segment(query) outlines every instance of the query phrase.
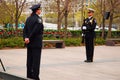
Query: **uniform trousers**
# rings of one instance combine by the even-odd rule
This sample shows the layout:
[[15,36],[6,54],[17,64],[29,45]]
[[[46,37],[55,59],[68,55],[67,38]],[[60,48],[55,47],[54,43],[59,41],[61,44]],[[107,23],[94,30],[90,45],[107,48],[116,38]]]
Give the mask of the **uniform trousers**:
[[86,52],[86,56],[87,60],[89,60],[93,61],[94,51],[94,36],[89,34],[89,36],[86,36],[85,39]]
[[30,78],[36,80],[40,80],[39,77],[40,66],[41,54],[41,48],[32,48],[28,47],[27,50],[27,78]]

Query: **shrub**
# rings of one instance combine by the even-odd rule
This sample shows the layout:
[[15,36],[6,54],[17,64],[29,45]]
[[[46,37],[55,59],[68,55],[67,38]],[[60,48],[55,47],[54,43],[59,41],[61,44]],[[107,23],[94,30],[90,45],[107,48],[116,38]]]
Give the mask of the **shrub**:
[[118,38],[119,37],[120,39],[120,31],[112,31],[112,37],[114,38]]
[[70,31],[72,35],[72,37],[80,37],[82,33],[82,31],[80,30],[72,30]]
[[2,41],[0,38],[0,49],[3,48]]
[[104,45],[105,44],[105,40],[101,38],[96,38],[95,41],[95,45]]
[[64,39],[66,47],[67,46],[80,46],[81,44],[81,39],[79,38],[66,38],[68,39]]
[[17,47],[20,48],[24,47],[24,43],[22,37],[12,37],[14,38],[1,39],[0,40],[0,48],[8,47],[13,48]]
[[3,29],[5,30],[0,29],[0,38],[4,38],[17,37],[15,36],[20,37],[23,35],[23,30],[21,29],[17,30],[11,29]]

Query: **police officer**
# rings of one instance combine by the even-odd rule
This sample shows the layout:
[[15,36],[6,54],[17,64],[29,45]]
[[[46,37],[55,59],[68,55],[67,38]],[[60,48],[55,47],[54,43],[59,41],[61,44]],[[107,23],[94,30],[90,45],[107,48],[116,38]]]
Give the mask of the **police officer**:
[[39,73],[40,63],[41,57],[42,41],[43,29],[44,27],[42,21],[42,17],[41,19],[38,15],[42,14],[41,13],[41,5],[39,4],[35,5],[34,5],[30,8],[32,11],[32,12],[31,16],[28,17],[26,21],[25,26],[23,30],[23,35],[25,43],[27,47],[27,78],[30,78],[36,80],[40,80],[39,77]]
[[88,9],[88,18],[84,19],[84,21],[82,27],[83,34],[82,35],[84,36],[85,40],[86,53],[86,57],[87,59],[83,62],[93,62],[94,50],[94,43],[95,33],[96,23],[97,25],[96,20],[97,19],[93,18],[94,11],[96,10],[89,8]]

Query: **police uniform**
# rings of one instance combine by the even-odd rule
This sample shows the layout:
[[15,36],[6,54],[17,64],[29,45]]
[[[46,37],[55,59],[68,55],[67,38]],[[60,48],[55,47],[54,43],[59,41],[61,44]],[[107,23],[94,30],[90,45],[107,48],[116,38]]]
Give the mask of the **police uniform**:
[[[97,25],[96,20],[96,19],[92,17],[94,16],[92,16],[90,17],[89,17],[85,19],[84,20],[82,27],[83,37],[84,35],[85,41],[86,52],[86,56],[87,60],[86,58],[85,62],[93,62],[94,48],[94,43],[95,33],[96,23]],[[90,9],[88,10],[93,12],[93,9]]]
[[27,47],[27,77],[30,78],[37,80],[41,80],[39,78],[39,73],[40,69],[39,71],[40,66],[41,54],[42,45],[42,41],[43,37],[42,39],[43,31],[44,27],[42,22],[42,18],[39,17],[35,12],[39,7],[40,9],[40,3],[39,5],[35,5],[30,8],[33,12],[30,17],[27,18],[24,29],[23,30],[23,35],[24,39],[27,38],[29,38],[30,42],[26,45]]

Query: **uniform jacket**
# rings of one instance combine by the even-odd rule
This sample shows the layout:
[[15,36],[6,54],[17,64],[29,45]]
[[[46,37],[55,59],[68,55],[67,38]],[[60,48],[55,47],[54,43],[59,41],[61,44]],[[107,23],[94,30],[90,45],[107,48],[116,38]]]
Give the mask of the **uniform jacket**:
[[82,30],[84,33],[86,37],[92,36],[95,37],[95,30],[97,23],[96,24],[96,19],[92,17],[90,18],[88,18],[84,19],[84,23],[83,23],[82,27],[85,26],[86,26],[86,30],[83,30],[82,28]]
[[44,28],[42,18],[40,18],[37,14],[33,13],[30,17],[27,18],[24,29],[23,30],[23,38],[26,39],[24,38],[29,38],[30,42],[31,43],[27,44],[27,47],[42,47],[42,40],[43,30]]

